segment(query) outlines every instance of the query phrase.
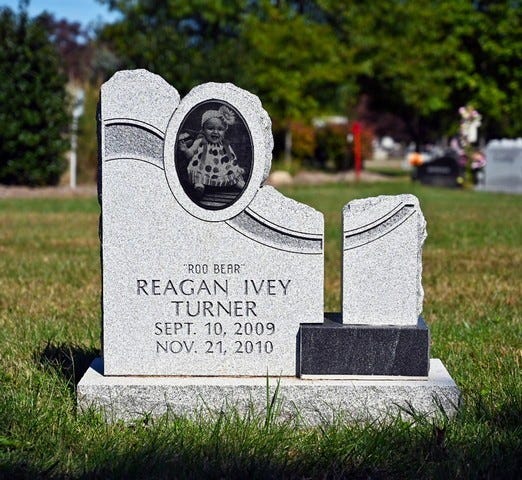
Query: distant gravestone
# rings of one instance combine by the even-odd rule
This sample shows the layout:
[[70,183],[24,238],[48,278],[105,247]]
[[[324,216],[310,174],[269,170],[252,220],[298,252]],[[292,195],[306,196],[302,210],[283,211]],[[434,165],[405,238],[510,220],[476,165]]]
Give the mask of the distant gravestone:
[[485,182],[483,190],[510,193],[522,193],[522,138],[514,140],[505,139],[501,140],[494,140],[488,143],[486,150]]
[[444,187],[457,187],[460,185],[459,178],[463,176],[463,171],[456,158],[450,155],[446,155],[439,158],[424,163],[417,167],[415,179],[426,185],[430,185]]
[[449,415],[455,412],[460,392],[440,361],[429,359],[429,333],[419,316],[422,300],[420,276],[424,221],[415,196],[384,197],[351,203],[345,214],[344,284],[354,289],[343,303],[344,315],[323,313],[324,226],[322,213],[288,198],[264,183],[269,175],[273,143],[271,123],[258,98],[231,84],[208,83],[194,88],[184,99],[160,77],[142,70],[119,72],[102,87],[100,102],[99,198],[101,207],[102,297],[102,357],[95,360],[78,385],[78,405],[83,409],[93,406],[105,410],[108,419],[128,419],[171,412],[181,415],[221,411],[231,406],[244,412],[265,411],[277,393],[280,414],[313,423],[331,420],[339,414],[355,420],[372,420],[399,414],[407,407],[427,415],[437,415],[442,406]]

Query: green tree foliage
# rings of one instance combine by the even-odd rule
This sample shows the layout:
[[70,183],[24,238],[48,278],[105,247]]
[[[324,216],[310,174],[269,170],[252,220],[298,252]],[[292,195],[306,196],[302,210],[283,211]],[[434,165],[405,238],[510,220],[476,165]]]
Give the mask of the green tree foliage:
[[481,110],[488,120],[483,127],[489,135],[520,135],[522,131],[520,100],[522,92],[521,72],[517,65],[522,57],[522,42],[520,34],[521,4],[517,0],[470,2],[466,0],[420,0],[413,2],[378,0],[370,2],[358,2],[354,0],[321,0],[321,4],[327,20],[338,34],[340,43],[353,46],[355,63],[360,66],[357,82],[362,93],[370,96],[377,110],[397,113],[408,122],[412,137],[418,140],[426,139],[429,131],[436,135],[456,133],[458,118],[456,114],[457,107],[470,103]]
[[266,5],[262,15],[251,15],[244,20],[241,32],[241,43],[244,53],[240,78],[241,85],[259,95],[265,107],[275,121],[275,128],[286,130],[284,152],[285,162],[290,164],[293,141],[291,127],[292,121],[301,120],[308,121],[315,116],[347,109],[346,93],[356,89],[350,72],[349,49],[339,49],[334,33],[328,24],[315,22],[302,13],[304,5],[299,5],[299,11],[283,5],[276,7]]
[[247,13],[252,2],[245,0],[152,0],[129,1],[125,0],[100,0],[122,13],[122,20],[105,28],[100,35],[101,40],[110,41],[113,49],[124,62],[126,68],[147,68],[163,77],[184,94],[197,83],[209,81],[229,81],[237,75],[239,43],[238,38],[243,15]]
[[280,1],[277,7],[266,1],[224,0],[210,2],[203,0],[176,0],[146,1],[107,0],[103,2],[122,12],[123,20],[106,27],[100,37],[105,40],[111,40],[113,47],[128,68],[148,68],[164,77],[184,94],[196,84],[207,81],[233,81],[260,95],[271,114],[282,121],[315,114],[326,109],[337,110],[338,104],[332,93],[346,92],[350,77],[346,73],[350,64],[346,49],[338,49],[334,32],[326,25],[311,21],[304,12],[306,2],[298,2],[293,6]]
[[79,118],[78,131],[78,183],[91,183],[97,180],[98,153],[97,122],[97,107],[99,95],[100,85],[92,84],[86,82],[81,86],[85,93],[84,104],[84,114]]
[[259,95],[271,115],[285,123],[299,119],[309,119],[317,115],[336,112],[345,109],[348,93],[355,93],[356,89],[351,71],[350,49],[340,48],[334,32],[328,24],[315,22],[290,8],[268,6],[263,16],[250,16],[244,20],[241,33],[241,40],[244,53],[240,78],[244,86]]
[[288,135],[292,120],[307,120],[318,114],[338,112],[356,92],[348,48],[339,49],[335,34],[327,24],[313,20],[321,13],[314,2],[277,2],[244,0],[200,1],[175,0],[147,1],[106,0],[107,4],[123,13],[122,21],[106,28],[100,37],[105,41],[110,40],[116,52],[130,68],[146,67],[161,75],[178,88],[183,94],[196,84],[207,81],[231,81],[259,95],[274,121],[275,128],[287,130],[286,150],[289,155],[291,139]]
[[59,58],[54,47],[49,39],[45,27],[37,20],[29,19],[26,10],[17,14],[3,7],[0,11],[0,183],[10,184],[39,185],[56,184],[64,170],[65,164],[63,156],[68,144],[65,134],[68,124],[65,84],[66,79],[59,69]]
[[486,0],[476,2],[478,17],[476,25],[477,32],[473,48],[475,63],[475,72],[473,88],[474,95],[470,98],[470,102],[482,111],[485,126],[495,137],[503,136],[518,137],[522,136],[522,2],[518,0]]
[[484,114],[483,132],[489,135],[522,135],[522,71],[518,66],[522,57],[521,15],[522,7],[520,0],[420,0],[416,1],[374,0],[367,2],[356,0],[215,0],[100,0],[122,13],[122,20],[104,30],[102,38],[110,42],[126,68],[145,67],[162,75],[184,93],[193,86],[204,81],[232,81],[258,94],[279,126],[329,112],[343,113],[354,108],[361,95],[371,99],[372,108],[383,113],[390,112],[402,118],[409,128],[411,138],[421,141],[433,136],[456,133],[458,125],[457,108],[470,102]]

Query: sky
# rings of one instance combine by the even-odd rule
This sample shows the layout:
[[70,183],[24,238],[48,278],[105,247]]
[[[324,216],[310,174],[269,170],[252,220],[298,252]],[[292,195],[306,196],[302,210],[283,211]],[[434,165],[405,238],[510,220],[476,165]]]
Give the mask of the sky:
[[[57,19],[65,18],[70,21],[77,21],[86,26],[90,23],[99,21],[110,22],[117,18],[117,14],[108,10],[107,6],[101,4],[95,0],[30,0],[29,11],[30,16],[35,16],[41,13],[45,10],[55,15]],[[0,0],[0,7],[9,7],[14,10],[18,11],[19,0]]]

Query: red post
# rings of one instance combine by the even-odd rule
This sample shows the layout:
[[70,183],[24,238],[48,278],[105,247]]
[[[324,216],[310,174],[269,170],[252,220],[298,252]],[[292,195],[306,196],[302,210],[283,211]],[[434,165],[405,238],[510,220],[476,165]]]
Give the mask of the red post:
[[358,181],[361,174],[362,166],[362,156],[361,139],[362,125],[358,122],[354,122],[352,127],[353,139],[353,154],[355,161],[355,177]]

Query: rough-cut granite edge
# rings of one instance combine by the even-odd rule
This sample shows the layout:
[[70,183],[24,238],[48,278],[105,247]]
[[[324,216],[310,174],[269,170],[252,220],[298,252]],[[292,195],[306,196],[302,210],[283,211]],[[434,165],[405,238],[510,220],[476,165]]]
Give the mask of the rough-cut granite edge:
[[101,117],[104,122],[112,119],[131,120],[136,120],[152,126],[164,134],[170,118],[180,103],[180,96],[177,90],[160,76],[143,69],[123,70],[117,72],[101,86]]
[[278,420],[295,420],[301,425],[325,424],[336,420],[359,421],[390,420],[399,416],[406,420],[412,419],[411,412],[433,418],[452,416],[456,413],[460,400],[460,391],[440,360],[432,358],[429,378],[425,381],[403,380],[310,380],[291,377],[271,378],[239,377],[111,377],[101,375],[102,361],[99,357],[94,361],[77,386],[77,400],[80,411],[91,407],[102,411],[108,421],[123,420],[130,421],[149,415],[157,416],[165,414],[195,418],[203,415],[210,416],[232,409],[246,415],[252,409],[262,414],[266,413],[267,403],[277,391]]
[[[324,236],[324,218],[323,213],[306,204],[297,201],[283,195],[278,190],[271,186],[266,185],[260,188],[253,200],[247,208],[249,210],[265,219],[290,230]],[[275,210],[271,208],[274,204],[279,207]]]
[[[423,309],[424,291],[422,284],[422,251],[424,243],[427,237],[427,223],[421,209],[419,200],[415,195],[409,194],[401,194],[397,195],[382,195],[378,196],[352,200],[343,207],[342,214],[344,220],[342,228],[346,228],[350,215],[353,214],[357,215],[375,206],[384,201],[396,201],[397,205],[404,205],[408,204],[413,205],[417,212],[417,227],[419,242],[417,246],[417,263],[419,269],[417,283],[417,315],[421,315]],[[377,217],[368,222],[368,224],[379,219]],[[343,231],[343,238],[345,233]]]

